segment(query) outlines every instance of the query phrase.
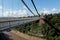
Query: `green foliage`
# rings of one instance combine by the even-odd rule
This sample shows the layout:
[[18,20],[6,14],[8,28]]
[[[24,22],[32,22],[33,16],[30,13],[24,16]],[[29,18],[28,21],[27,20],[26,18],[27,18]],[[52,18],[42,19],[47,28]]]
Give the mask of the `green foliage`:
[[[45,23],[46,28],[44,28],[45,30],[43,31],[47,33],[45,33],[47,40],[60,40],[60,33],[58,32],[53,28],[46,24]],[[45,15],[46,19],[50,21],[49,22],[53,25],[55,25],[53,26],[59,30],[60,30],[60,13],[56,14],[53,14]]]

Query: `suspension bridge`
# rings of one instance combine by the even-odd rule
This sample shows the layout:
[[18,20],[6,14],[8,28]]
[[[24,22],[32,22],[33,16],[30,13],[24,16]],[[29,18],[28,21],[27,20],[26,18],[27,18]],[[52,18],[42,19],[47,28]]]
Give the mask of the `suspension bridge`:
[[[4,8],[5,5],[4,4],[9,4],[9,3],[6,3],[6,0],[5,0],[5,3],[4,0],[1,0],[1,4],[2,4],[3,8],[1,6],[0,9],[2,9],[0,13],[1,13],[2,17],[0,17],[0,34],[3,33],[4,31],[8,31],[8,32],[11,31],[13,28],[19,28],[21,25],[29,24],[30,22],[35,22],[38,21],[39,22],[40,20],[43,20],[44,23],[47,23],[51,28],[54,28],[56,32],[59,32],[60,33],[60,30],[59,29],[55,28],[55,26],[50,23],[49,20],[46,19],[43,14],[43,13],[41,13],[41,16],[35,3],[35,0],[30,0],[30,1],[35,11],[34,11],[29,7],[26,2],[27,0],[20,0],[22,4],[27,8],[28,11],[33,15],[33,17],[30,16],[30,17],[28,16],[27,17],[20,17],[21,15],[19,15],[21,13],[21,10],[18,11],[18,12],[17,11],[13,11],[15,7],[18,7],[16,8],[17,10],[20,9],[19,5],[20,6],[20,3],[18,2],[18,0],[15,0],[16,2],[13,1],[13,0],[10,0],[11,4],[10,6],[12,8],[12,10],[8,12],[5,13],[9,15],[7,17],[4,17],[4,16],[7,16],[4,13],[8,9]],[[24,36],[25,35],[20,33],[20,36],[22,36],[23,35],[25,39],[25,37],[26,35]],[[10,35],[16,36],[16,35],[13,34]],[[32,37],[29,38],[26,37],[28,39],[32,38]],[[25,11],[22,11],[23,12],[23,15]],[[35,14],[36,11],[37,15]],[[9,6],[6,7],[9,8]],[[28,13],[28,15],[31,15]],[[15,14],[16,12],[17,14]],[[15,15],[15,17],[13,15]],[[25,14],[24,16],[26,16]],[[17,6],[14,5],[17,5]],[[6,33],[9,34],[9,33]],[[18,15],[16,16],[16,15]],[[17,16],[19,16],[17,17]],[[48,29],[49,30],[49,28]],[[14,38],[15,39],[15,37]],[[17,3],[16,2],[17,2]],[[14,3],[15,3],[15,4]],[[14,6],[15,6],[15,7]],[[14,14],[13,13],[14,13]],[[19,14],[18,13],[19,13]],[[12,16],[11,16],[12,15]],[[16,32],[15,32],[16,33]],[[19,34],[19,33],[18,33]],[[2,34],[3,35],[3,34]],[[48,35],[48,34],[47,35]],[[17,36],[18,37],[18,36]],[[28,37],[29,37],[29,36]],[[34,37],[35,38],[35,37]],[[23,38],[22,39],[23,39]],[[33,39],[32,39],[33,40]],[[40,39],[39,40],[40,40]]]
[[[14,18],[16,17],[12,18],[7,17],[9,18],[0,18],[0,31],[4,31],[10,28],[13,28],[18,26],[22,24],[25,24],[30,22],[35,21],[42,19],[47,23],[53,28],[57,31],[60,32],[60,30],[56,29],[50,22],[49,24],[49,20],[45,19],[43,16],[41,17],[38,11],[34,2],[34,0],[31,0],[31,2],[37,14],[37,17],[31,17],[33,18],[28,17],[24,18]],[[32,14],[35,16],[36,16],[34,12],[30,9],[24,0],[19,0],[24,4],[22,5],[26,5],[25,6],[31,13]],[[13,8],[13,3],[12,5],[12,10]],[[3,4],[3,0],[2,1],[2,6]],[[2,12],[3,14],[3,10],[2,8]],[[18,13],[17,12],[17,14],[18,14]]]

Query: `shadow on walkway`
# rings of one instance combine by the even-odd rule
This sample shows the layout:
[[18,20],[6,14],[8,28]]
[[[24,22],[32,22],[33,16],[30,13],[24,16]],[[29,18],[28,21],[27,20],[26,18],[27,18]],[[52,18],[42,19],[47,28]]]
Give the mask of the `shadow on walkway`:
[[11,39],[10,39],[8,35],[3,33],[0,33],[0,40],[13,40]]

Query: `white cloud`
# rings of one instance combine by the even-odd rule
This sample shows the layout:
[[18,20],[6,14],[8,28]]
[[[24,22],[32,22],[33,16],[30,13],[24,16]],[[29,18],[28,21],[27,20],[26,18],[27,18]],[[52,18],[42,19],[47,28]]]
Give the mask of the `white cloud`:
[[3,8],[0,4],[0,10]]
[[51,11],[53,12],[51,13],[56,13],[60,12],[60,10],[55,8],[54,7]]
[[[23,10],[19,9],[20,10],[15,10],[7,9],[9,10],[2,13],[2,10],[0,12],[0,17],[25,17],[29,16],[27,15],[27,11],[25,7],[23,7]],[[2,9],[2,5],[1,7],[0,5],[0,9]],[[2,15],[3,15],[4,16],[2,16]]]
[[[10,8],[8,11],[3,12],[3,17],[27,17],[29,15],[26,13],[29,13],[27,8],[24,6],[23,5],[23,10],[19,9],[20,10],[13,10],[13,12]],[[40,11],[40,15],[42,13],[47,14],[56,13],[60,12],[60,10],[56,8],[53,8],[49,10],[48,8],[42,8],[44,9]],[[0,11],[0,18],[2,15],[2,11]],[[2,9],[2,6],[0,6],[0,9]],[[30,15],[31,15],[31,14],[30,13]]]
[[27,17],[27,11],[25,10],[13,10],[15,11],[9,10],[11,11],[7,11],[3,13],[4,17]]
[[40,13],[49,14],[52,12],[48,9],[46,8],[42,8],[44,9],[40,11]]
[[44,9],[40,11],[40,13],[49,14],[53,13],[57,13],[60,12],[60,10],[56,8],[53,8],[50,10],[46,8],[42,8]]
[[59,9],[53,8],[52,11],[57,11]]

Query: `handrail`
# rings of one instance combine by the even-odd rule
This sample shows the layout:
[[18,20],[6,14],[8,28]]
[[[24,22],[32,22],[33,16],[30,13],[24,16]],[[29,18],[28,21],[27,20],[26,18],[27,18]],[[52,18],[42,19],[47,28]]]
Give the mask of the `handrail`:
[[20,21],[29,20],[31,19],[24,19],[22,20],[12,20],[4,21],[0,21],[0,23],[9,22]]

